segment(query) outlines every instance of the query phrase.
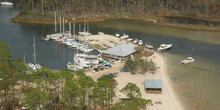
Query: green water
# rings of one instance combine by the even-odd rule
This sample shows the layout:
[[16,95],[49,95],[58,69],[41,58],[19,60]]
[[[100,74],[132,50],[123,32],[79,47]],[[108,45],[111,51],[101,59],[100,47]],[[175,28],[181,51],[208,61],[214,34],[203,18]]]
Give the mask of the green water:
[[[129,34],[131,38],[136,38],[141,39],[145,42],[151,42],[155,49],[162,43],[172,43],[173,45],[172,49],[164,53],[164,55],[168,60],[168,66],[169,74],[170,78],[173,83],[179,97],[185,107],[189,110],[216,110],[220,109],[220,67],[220,32],[197,31],[193,31],[157,26],[150,24],[139,22],[123,20],[109,20],[109,21],[90,23],[89,29],[92,34],[96,34],[98,31],[102,31],[108,34],[113,34],[116,32]],[[73,54],[75,50],[67,47],[58,45],[56,42],[49,41],[47,42],[40,40],[40,37],[53,32],[53,25],[43,25],[21,24],[15,24],[9,22],[10,18],[16,15],[18,11],[15,8],[3,7],[0,6],[0,40],[9,43],[14,50],[13,57],[24,56],[22,55],[26,54],[26,61],[31,63],[32,59],[32,55],[33,51],[32,46],[32,37],[36,35],[37,55],[37,62],[52,69],[62,69],[66,68],[66,63],[72,60]],[[191,49],[194,48],[195,52],[195,58],[196,62],[188,65],[182,65],[180,62],[185,58],[192,55]],[[80,24],[76,24],[77,27]],[[78,31],[78,28],[75,29]]]

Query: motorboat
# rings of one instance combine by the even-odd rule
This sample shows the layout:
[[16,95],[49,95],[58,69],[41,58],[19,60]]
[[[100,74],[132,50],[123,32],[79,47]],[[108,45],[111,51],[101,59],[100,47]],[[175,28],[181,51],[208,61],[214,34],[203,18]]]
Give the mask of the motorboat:
[[10,2],[0,2],[2,6],[3,5],[12,6],[14,4]]
[[149,49],[153,49],[153,46],[149,43],[151,42],[146,42],[145,47]]
[[84,36],[88,36],[92,34],[88,32],[87,32],[78,32],[78,34]]
[[188,57],[181,62],[184,64],[193,63],[195,61],[192,57]]
[[[80,54],[76,54],[74,57],[78,59],[78,61],[84,62],[84,63],[92,65],[96,65],[99,64],[99,60],[100,61],[98,56],[94,55]],[[80,59],[80,60],[79,61],[79,59]]]
[[124,39],[126,39],[130,36],[126,34],[122,34],[124,35],[119,38]]
[[132,38],[128,38],[127,41],[132,41],[133,39]]
[[133,42],[135,45],[138,41],[138,39],[135,39]]
[[116,38],[117,37],[120,37],[120,34],[119,33],[115,33]]
[[44,37],[46,38],[41,37],[42,40],[46,41],[50,40],[50,37]]
[[98,35],[104,35],[104,32],[100,32],[99,30]]
[[140,39],[138,42],[138,45],[142,45],[143,43],[142,39],[141,41]]
[[162,51],[166,50],[171,49],[172,45],[173,44],[161,44],[159,48],[158,47],[158,51]]

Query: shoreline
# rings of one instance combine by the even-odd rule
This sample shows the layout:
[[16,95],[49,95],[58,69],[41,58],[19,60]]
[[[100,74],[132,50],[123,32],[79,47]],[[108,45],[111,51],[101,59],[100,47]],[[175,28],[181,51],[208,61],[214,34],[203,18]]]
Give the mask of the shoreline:
[[[140,89],[142,96],[142,98],[147,99],[151,99],[153,102],[153,106],[148,106],[149,110],[168,110],[172,109],[179,110],[185,110],[178,96],[174,87],[168,74],[167,62],[165,57],[164,57],[159,53],[154,51],[153,55],[149,57],[146,57],[150,60],[151,59],[156,63],[157,67],[161,67],[153,74],[149,72],[145,74],[138,74],[138,73],[134,75],[130,73],[126,72],[123,72],[119,71],[121,66],[122,68],[124,64],[119,61],[115,61],[117,62],[112,66],[112,68],[97,72],[93,73],[90,71],[85,72],[88,76],[92,77],[95,81],[101,76],[110,73],[118,72],[118,76],[114,79],[118,82],[118,86],[116,88],[116,97],[114,101],[116,104],[120,98],[127,98],[124,94],[119,91],[121,89],[129,82],[136,84]],[[91,41],[91,44],[94,44],[99,43],[101,46],[104,42],[107,46],[113,47],[115,42],[115,44],[127,43],[126,42],[126,41],[116,37],[112,35],[108,35],[104,34],[106,35],[92,35],[88,37]],[[144,80],[146,79],[161,79],[162,81],[163,88],[162,90],[162,94],[146,93],[145,89],[144,88]],[[138,46],[137,45],[129,42],[129,44]],[[162,104],[157,104],[158,101],[162,102],[160,103]],[[99,39],[99,41],[95,40]],[[114,40],[114,42],[111,41]]]
[[[91,22],[102,22],[108,20],[124,20],[139,21],[147,23],[152,23],[159,26],[169,27],[174,28],[190,30],[197,31],[220,31],[220,28],[218,27],[213,27],[197,25],[185,24],[177,24],[168,23],[165,19],[169,17],[181,17],[179,16],[165,16],[161,17],[155,16],[150,16],[137,18],[125,16],[121,17],[98,17],[90,18],[86,19],[86,21]],[[11,19],[10,22],[15,23],[35,24],[54,24],[54,21],[42,20],[43,19],[39,20],[17,19],[18,15],[17,16]],[[73,23],[79,23],[84,22],[84,20],[83,18],[79,18],[77,19],[73,18],[67,21],[66,19],[65,24],[69,23],[68,22]],[[216,21],[209,20],[205,19],[198,18],[186,17],[182,17],[185,18],[196,19],[200,20],[216,22],[220,22],[220,20]],[[56,23],[59,24],[59,21]]]
[[[182,102],[181,101],[179,96],[178,95],[176,90],[175,89],[174,84],[173,84],[169,75],[168,66],[168,62],[166,57],[164,57],[160,54],[156,52],[154,53],[159,55],[158,56],[162,58],[163,59],[164,73],[165,74],[161,74],[165,76],[164,79],[165,80],[167,80],[169,84],[169,89],[170,89],[172,93],[172,97],[174,98],[175,102],[177,102],[179,109],[176,110],[185,110],[185,109]],[[163,76],[162,77],[163,79]]]

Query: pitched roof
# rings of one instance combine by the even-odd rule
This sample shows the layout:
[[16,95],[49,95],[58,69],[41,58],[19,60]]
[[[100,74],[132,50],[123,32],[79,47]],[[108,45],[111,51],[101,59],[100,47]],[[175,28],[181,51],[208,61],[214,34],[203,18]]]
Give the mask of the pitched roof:
[[112,48],[109,48],[109,49],[102,52],[102,53],[107,54],[118,56],[124,57],[129,55],[135,52],[136,52],[135,47],[131,45],[127,44],[122,44],[118,45]]
[[145,88],[151,88],[158,89],[158,88],[162,89],[162,80],[158,79],[145,79]]

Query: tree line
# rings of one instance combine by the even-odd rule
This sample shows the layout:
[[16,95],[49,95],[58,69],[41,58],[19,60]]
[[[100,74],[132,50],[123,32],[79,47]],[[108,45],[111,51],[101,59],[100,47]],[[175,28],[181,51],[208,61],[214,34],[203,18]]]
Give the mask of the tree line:
[[115,98],[116,94],[115,91],[117,84],[116,80],[105,76],[100,77],[96,82],[90,77],[85,75],[84,71],[72,72],[65,69],[57,72],[54,72],[45,67],[37,71],[34,71],[27,67],[27,63],[26,65],[20,57],[14,60],[10,53],[12,51],[9,45],[4,42],[0,42],[0,106],[6,110],[14,110],[17,108],[25,107],[25,109],[37,110],[35,109],[43,110],[47,109],[52,110],[95,110],[103,108],[106,108],[114,110],[136,110],[142,108],[144,109],[147,106],[152,104],[151,100],[142,99],[141,97],[140,88],[135,85],[136,84],[129,83],[123,88],[119,91],[127,95],[131,99],[129,100],[115,102]]
[[56,11],[63,16],[68,17],[76,17],[85,15],[92,16],[111,16],[115,17],[122,16],[131,16],[133,17],[141,15],[156,15],[161,13],[164,15],[183,15],[196,17],[200,16],[205,17],[218,17],[218,11],[216,11],[216,4],[220,1],[218,0],[17,0],[19,1],[15,1],[18,6],[22,7],[22,12],[24,12],[34,14],[39,14],[50,15],[54,14],[52,12]]

